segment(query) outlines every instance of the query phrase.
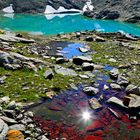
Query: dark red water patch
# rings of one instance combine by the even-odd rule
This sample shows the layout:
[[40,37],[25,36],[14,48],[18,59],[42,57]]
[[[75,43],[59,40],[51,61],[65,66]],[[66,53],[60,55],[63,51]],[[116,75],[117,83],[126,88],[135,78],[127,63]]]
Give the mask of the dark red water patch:
[[[103,105],[101,109],[94,110],[93,111],[89,105],[88,100],[93,97],[91,97],[82,92],[82,87],[80,87],[78,91],[73,90],[69,90],[62,93],[50,100],[45,101],[44,103],[38,106],[31,109],[31,110],[35,112],[36,116],[34,119],[36,123],[40,126],[43,131],[48,133],[49,132],[48,138],[51,139],[55,139],[57,138],[61,140],[61,138],[65,138],[68,140],[119,140],[140,140],[140,119],[138,118],[134,120],[129,118],[129,111],[127,110],[114,105],[108,104],[106,102],[110,97],[114,96],[122,100],[125,93],[122,89],[122,91],[116,91],[111,89],[107,91],[103,91],[103,85],[105,84],[107,85],[106,79],[105,77],[102,81],[98,81],[100,90],[99,95],[95,96],[97,99],[102,94],[104,98],[103,99],[103,100],[99,102]],[[91,113],[91,118],[85,122],[86,121],[81,118],[81,113],[87,110]]]

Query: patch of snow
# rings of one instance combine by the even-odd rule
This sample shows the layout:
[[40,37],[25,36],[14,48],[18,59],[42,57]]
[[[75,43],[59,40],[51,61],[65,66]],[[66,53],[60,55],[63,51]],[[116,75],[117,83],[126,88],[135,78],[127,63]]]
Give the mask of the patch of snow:
[[84,7],[83,8],[84,13],[86,11],[91,11],[95,8],[94,7],[91,0],[87,0],[87,1]]
[[55,14],[62,13],[71,12],[80,13],[83,11],[76,9],[67,9],[61,6],[57,9],[57,10],[52,7],[53,6],[47,5],[44,13],[47,14]]
[[13,6],[13,4],[10,4],[10,6],[3,9],[2,11],[6,13],[14,13]]

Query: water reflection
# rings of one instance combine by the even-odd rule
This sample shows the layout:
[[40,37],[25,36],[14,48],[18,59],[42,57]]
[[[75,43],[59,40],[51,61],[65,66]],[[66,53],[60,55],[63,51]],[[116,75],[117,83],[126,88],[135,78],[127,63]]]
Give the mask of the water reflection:
[[[137,138],[140,136],[134,134],[140,134],[140,129],[137,127],[140,125],[140,121],[138,119],[135,123],[129,119],[129,116],[127,110],[112,104],[108,104],[107,101],[110,97],[114,96],[121,99],[125,96],[124,90],[118,91],[112,89],[109,85],[108,81],[109,77],[102,74],[97,71],[94,73],[98,76],[92,80],[96,80],[96,84],[98,84],[100,92],[96,95],[90,96],[86,95],[83,91],[83,86],[79,86],[78,90],[71,89],[61,93],[56,96],[52,99],[47,99],[44,103],[29,109],[34,111],[36,115],[35,120],[40,126],[43,130],[47,132],[51,132],[49,136],[50,139],[56,138],[61,139],[64,133],[67,140],[95,140],[93,139],[101,140],[103,139],[108,140],[108,138],[113,139],[121,137],[123,140],[126,137]],[[103,106],[101,108],[93,110],[89,103],[89,99],[93,98],[93,97],[99,100],[100,104]],[[103,90],[104,85],[109,86],[109,90]],[[99,99],[102,96],[103,97],[100,101]]]
[[121,31],[135,35],[136,35],[140,36],[140,28],[138,25],[125,23],[121,22],[105,20],[99,20],[86,18],[81,15],[77,14],[69,14],[41,15],[33,15],[27,14],[29,15],[23,14],[15,14],[14,16],[4,15],[0,15],[0,28],[4,29],[8,29],[14,31],[23,31],[30,32],[34,33],[39,32],[46,35],[49,35],[61,33],[65,33],[77,31],[86,30],[96,30],[106,32],[116,32]]

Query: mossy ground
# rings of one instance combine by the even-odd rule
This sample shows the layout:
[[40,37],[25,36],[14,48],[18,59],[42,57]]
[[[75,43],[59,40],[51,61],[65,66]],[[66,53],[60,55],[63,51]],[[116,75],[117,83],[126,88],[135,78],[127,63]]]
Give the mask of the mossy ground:
[[[48,67],[44,67],[42,70],[38,70],[37,74],[33,71],[30,71],[26,69],[13,71],[9,70],[6,70],[2,67],[0,67],[0,76],[2,76],[6,74],[10,75],[6,79],[4,84],[0,85],[0,96],[8,95],[12,98],[18,101],[35,101],[39,99],[41,98],[39,97],[45,97],[47,91],[56,90],[56,89],[59,91],[71,88],[69,84],[73,83],[76,85],[80,83],[90,83],[91,79],[84,80],[79,77],[72,77],[64,76],[56,74],[52,80],[48,80],[44,78],[43,74]],[[136,49],[131,50],[126,47],[123,47],[115,43],[109,39],[108,41],[104,42],[97,42],[87,43],[93,52],[92,56],[93,60],[93,62],[97,64],[108,65],[115,67],[117,67],[120,65],[130,64],[137,63],[135,62],[140,63],[140,50]],[[27,49],[28,44],[20,43],[14,43],[16,44],[12,44],[15,48],[11,51],[17,52],[26,56],[31,57],[38,58],[42,60],[43,60],[49,64],[55,64],[55,61],[51,59],[46,59],[41,57],[41,56],[33,54],[30,54]],[[140,67],[137,65],[130,65],[133,66],[129,69],[120,69],[121,73],[126,73],[131,76],[129,76],[129,80],[134,84],[140,86],[139,80],[140,78]],[[54,40],[58,37],[52,37],[36,36],[34,37],[33,37],[39,45],[47,45],[47,44],[50,40]],[[140,45],[140,41],[136,41],[138,42],[131,42],[131,44]],[[109,75],[109,71],[102,70],[103,74]],[[110,62],[109,59],[113,58],[117,61],[115,62]],[[68,66],[68,63],[65,63],[61,66]],[[66,41],[70,41],[67,39],[60,39],[63,41],[68,40]],[[77,42],[77,40],[69,40],[72,42],[74,41]],[[28,37],[25,33],[24,36]],[[110,79],[108,82],[112,82]],[[83,73],[81,72],[81,74],[85,74]]]

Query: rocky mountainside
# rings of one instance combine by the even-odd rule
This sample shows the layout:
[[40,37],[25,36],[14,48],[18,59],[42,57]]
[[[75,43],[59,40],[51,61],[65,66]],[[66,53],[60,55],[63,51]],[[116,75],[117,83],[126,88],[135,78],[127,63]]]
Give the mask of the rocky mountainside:
[[[92,0],[94,6],[93,17],[95,17],[101,19],[101,18],[106,19],[119,19],[124,21],[135,22],[140,22],[140,0],[99,0]],[[14,10],[14,11],[18,13],[43,13],[45,10],[47,4],[51,5],[52,6],[56,9],[58,9],[60,5],[61,6],[62,6],[69,9],[70,8],[75,8],[82,9],[85,4],[86,3],[84,2],[88,0],[30,0],[31,1],[25,0],[0,0],[0,9],[4,9],[2,8],[9,6],[12,2]]]

